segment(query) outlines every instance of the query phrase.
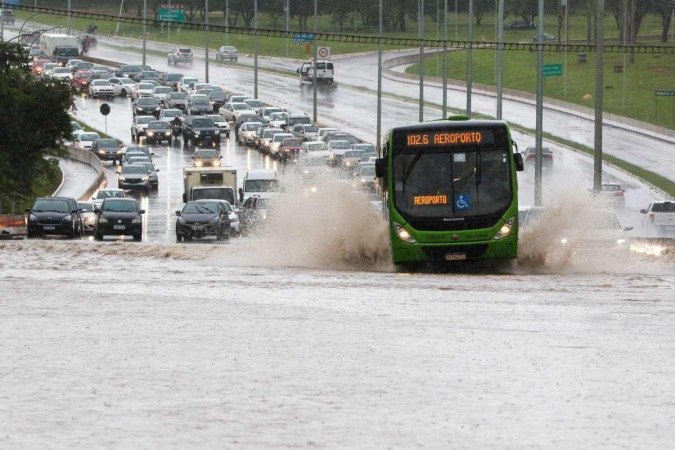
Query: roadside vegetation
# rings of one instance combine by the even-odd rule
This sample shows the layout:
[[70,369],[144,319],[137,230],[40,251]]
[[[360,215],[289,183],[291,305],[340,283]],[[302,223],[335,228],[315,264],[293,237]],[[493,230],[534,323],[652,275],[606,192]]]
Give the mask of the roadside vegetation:
[[24,207],[29,207],[35,197],[52,194],[61,182],[62,174],[53,156],[63,156],[66,152],[59,143],[64,139],[70,137],[70,119],[67,112],[73,102],[70,88],[67,84],[57,83],[47,83],[36,79],[32,74],[27,64],[27,56],[19,44],[2,42],[0,46],[0,135],[0,207],[3,213],[22,212]]

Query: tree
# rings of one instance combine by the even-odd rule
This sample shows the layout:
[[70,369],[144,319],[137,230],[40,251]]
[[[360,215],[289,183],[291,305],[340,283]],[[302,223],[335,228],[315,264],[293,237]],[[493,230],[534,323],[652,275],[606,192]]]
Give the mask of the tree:
[[70,118],[67,112],[73,104],[72,94],[68,83],[37,80],[32,74],[27,64],[28,56],[18,43],[2,42],[0,46],[0,131],[0,193],[12,193],[31,197],[33,183],[49,163],[44,157],[51,156],[62,156],[67,153],[60,143],[71,136]]

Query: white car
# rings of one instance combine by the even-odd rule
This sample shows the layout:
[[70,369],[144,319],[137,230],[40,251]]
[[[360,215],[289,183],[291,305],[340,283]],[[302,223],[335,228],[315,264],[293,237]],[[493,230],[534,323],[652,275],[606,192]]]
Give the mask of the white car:
[[258,129],[264,125],[260,122],[244,122],[240,127],[238,133],[238,143],[241,145],[250,145],[254,144]]
[[114,77],[108,79],[114,88],[115,94],[117,96],[127,97],[136,84],[134,80],[124,77]]
[[253,110],[258,111],[261,107],[265,106],[261,100],[257,99],[248,98],[243,100],[243,102],[249,105]]
[[266,107],[263,107],[258,109],[258,114],[266,120],[269,121],[270,114],[274,112],[285,112],[282,108],[278,107],[270,106]]
[[327,148],[327,146],[324,142],[320,141],[304,141],[301,146],[301,154],[308,158],[322,158],[325,160],[329,157],[330,153]]
[[50,70],[50,78],[64,81],[68,81],[72,80],[72,73],[69,68],[63,67],[57,67],[55,68]]
[[283,132],[274,134],[269,144],[269,153],[272,155],[276,155],[279,151],[280,146],[284,139],[291,138],[295,138],[294,134],[288,133]]
[[111,99],[115,98],[115,91],[113,86],[109,80],[101,79],[95,79],[90,83],[88,91],[91,98],[98,98],[103,97]]
[[168,99],[171,93],[174,92],[172,88],[168,86],[155,86],[153,90],[152,95],[153,96],[161,103]]
[[219,113],[227,120],[231,122],[236,122],[242,114],[246,114],[255,115],[255,111],[251,109],[246,103],[240,102],[233,103],[227,103],[220,108]]
[[131,91],[131,95],[132,99],[137,99],[141,97],[152,97],[155,86],[153,83],[142,82],[135,85]]
[[73,136],[73,147],[81,149],[90,149],[95,141],[99,140],[100,138],[99,134],[95,132],[82,132]]
[[177,84],[175,89],[179,92],[183,92],[189,95],[191,86],[192,85],[199,82],[199,79],[194,77],[188,76],[184,76]]
[[230,133],[230,127],[226,119],[222,115],[218,114],[209,114],[205,116],[212,119],[216,126],[219,128],[221,135],[223,134],[229,137]]
[[126,197],[124,189],[110,188],[107,189],[101,189],[97,192],[96,196],[92,197],[92,202],[96,208],[100,208],[101,204],[102,204],[104,199],[109,198],[124,198]]
[[288,114],[284,112],[274,112],[269,115],[269,122],[270,126],[280,128],[285,128],[288,124]]

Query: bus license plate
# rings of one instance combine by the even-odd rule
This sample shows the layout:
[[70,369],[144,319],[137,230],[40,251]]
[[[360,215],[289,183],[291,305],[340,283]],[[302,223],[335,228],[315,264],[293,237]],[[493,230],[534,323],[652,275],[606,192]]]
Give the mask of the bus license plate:
[[125,225],[114,225],[114,229],[117,230],[125,230]]
[[466,258],[466,254],[464,253],[447,253],[445,256],[445,260],[448,261],[456,261],[465,260]]

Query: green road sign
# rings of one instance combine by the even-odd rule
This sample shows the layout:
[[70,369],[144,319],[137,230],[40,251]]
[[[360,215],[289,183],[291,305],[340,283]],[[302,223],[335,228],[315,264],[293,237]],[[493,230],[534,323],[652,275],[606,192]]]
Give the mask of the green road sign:
[[163,21],[167,21],[183,23],[186,21],[185,11],[181,8],[177,8],[159,7],[158,10],[158,20]]
[[669,90],[671,91],[665,90],[655,90],[655,96],[670,97],[675,97],[675,91]]
[[563,68],[562,64],[546,64],[542,66],[543,76],[546,77],[557,76],[561,76],[562,74],[562,68]]

